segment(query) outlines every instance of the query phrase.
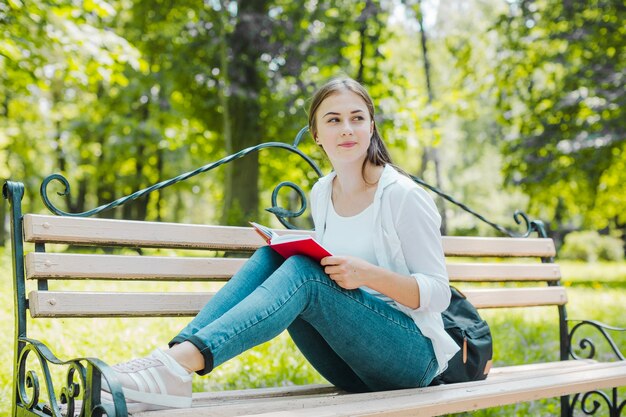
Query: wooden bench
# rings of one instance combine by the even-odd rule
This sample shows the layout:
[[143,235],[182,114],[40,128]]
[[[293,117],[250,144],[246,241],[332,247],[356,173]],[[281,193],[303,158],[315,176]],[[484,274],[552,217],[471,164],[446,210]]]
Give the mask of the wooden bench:
[[[52,387],[48,369],[49,365],[69,366],[72,384],[63,391],[70,406],[85,406],[85,416],[99,415],[100,411],[91,411],[99,398],[101,373],[108,379],[112,371],[98,359],[76,359],[64,362],[57,359],[45,345],[27,337],[26,320],[27,309],[31,318],[193,316],[213,294],[208,292],[172,292],[66,291],[64,283],[79,280],[105,282],[118,281],[226,281],[241,267],[246,258],[222,258],[224,251],[253,251],[263,243],[251,228],[21,214],[22,184],[7,181],[3,190],[12,207],[11,217],[17,324],[15,346],[13,416],[51,415],[59,405],[41,398],[43,384],[59,398],[62,389]],[[567,290],[560,283],[560,268],[553,260],[555,249],[553,241],[547,238],[493,238],[445,236],[443,241],[450,279],[479,309],[502,309],[550,306],[557,308],[560,337],[560,361],[493,368],[486,381],[436,386],[426,388],[359,394],[343,393],[328,385],[296,386],[194,394],[193,408],[136,414],[142,416],[340,416],[371,415],[402,416],[409,415],[430,416],[467,411],[553,397],[561,397],[561,413],[566,416],[586,402],[590,395],[578,395],[601,389],[612,389],[611,416],[621,415],[625,402],[619,403],[617,387],[626,386],[626,360],[616,348],[617,361],[602,362],[591,359],[573,360],[572,339],[566,316]],[[148,256],[131,251],[97,254],[72,249],[83,246],[99,247],[185,249],[174,256]],[[34,355],[42,365],[40,370],[28,369],[26,357]],[[121,400],[115,410],[107,410],[109,416],[126,416],[125,406]],[[56,244],[70,245],[61,252],[50,251]],[[24,244],[34,245],[34,251],[24,251]],[[112,386],[122,396],[119,386]]]

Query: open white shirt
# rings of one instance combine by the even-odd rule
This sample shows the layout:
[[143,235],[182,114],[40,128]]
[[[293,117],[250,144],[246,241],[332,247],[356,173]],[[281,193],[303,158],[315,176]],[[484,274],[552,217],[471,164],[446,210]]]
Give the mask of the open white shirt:
[[[445,331],[441,314],[448,306],[450,301],[450,292],[440,232],[441,218],[431,197],[411,179],[399,173],[390,165],[386,165],[379,181],[372,206],[374,219],[373,242],[377,265],[397,273],[414,277],[420,289],[420,308],[412,309],[402,304],[395,302],[397,308],[412,318],[424,336],[431,340],[441,373],[447,368],[447,363],[459,349],[457,345]],[[332,181],[336,174],[332,172],[316,182],[311,192],[311,208],[318,241],[323,242],[327,226],[328,207],[331,203]]]

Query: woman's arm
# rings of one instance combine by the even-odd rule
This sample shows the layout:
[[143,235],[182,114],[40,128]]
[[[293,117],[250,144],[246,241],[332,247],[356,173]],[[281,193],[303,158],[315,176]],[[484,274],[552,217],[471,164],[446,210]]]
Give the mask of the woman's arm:
[[409,272],[419,287],[419,311],[443,312],[448,306],[450,301],[450,292],[448,275],[445,260],[440,229],[441,218],[434,202],[426,190],[419,187],[414,187],[410,190],[405,190],[402,196],[392,205],[394,229],[396,230],[401,246],[401,250]]
[[394,272],[369,263],[359,258],[350,256],[330,256],[322,259],[321,264],[325,267],[325,271],[330,277],[334,281],[341,287],[347,289],[355,289],[362,286],[366,286],[385,295],[398,302],[412,309],[419,308],[420,295],[419,294],[419,287],[414,277],[400,274]]

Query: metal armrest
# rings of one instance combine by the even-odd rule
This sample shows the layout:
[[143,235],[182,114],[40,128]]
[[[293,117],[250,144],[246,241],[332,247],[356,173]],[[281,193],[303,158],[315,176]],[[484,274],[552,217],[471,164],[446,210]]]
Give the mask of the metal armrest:
[[[59,360],[42,342],[29,338],[19,338],[19,343],[24,345],[17,361],[18,369],[14,382],[17,389],[18,405],[39,415],[44,414],[56,417],[80,415],[86,417],[106,415],[110,417],[120,417],[127,416],[126,404],[122,388],[113,370],[104,362],[96,358],[78,358],[65,361]],[[57,392],[52,382],[49,364],[68,367],[64,386]],[[27,368],[27,359],[32,352],[38,362],[48,395],[48,402],[40,403],[40,377],[38,372]],[[109,385],[114,404],[101,403],[101,386],[103,379]],[[77,404],[80,408],[79,412],[75,412]]]
[[594,359],[596,354],[596,349],[595,345],[591,339],[587,337],[582,337],[578,343],[578,347],[583,351],[588,351],[587,356],[582,356],[575,353],[573,348],[577,331],[582,328],[591,327],[597,330],[604,338],[609,345],[616,356],[617,360],[626,360],[624,355],[608,332],[611,331],[624,332],[626,329],[611,326],[601,322],[593,320],[566,320],[569,322],[576,322],[569,332],[568,338],[569,354],[573,359]]

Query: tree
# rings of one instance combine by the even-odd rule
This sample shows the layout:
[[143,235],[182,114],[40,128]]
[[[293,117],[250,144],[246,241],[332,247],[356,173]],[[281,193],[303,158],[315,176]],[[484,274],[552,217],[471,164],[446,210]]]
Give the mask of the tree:
[[577,1],[536,0],[511,2],[510,11],[499,20],[497,29],[503,39],[498,60],[500,70],[496,74],[499,91],[500,122],[506,127],[507,139],[504,148],[507,179],[511,183],[520,185],[531,198],[534,211],[554,220],[554,228],[565,231],[573,227],[603,227],[622,225],[626,222],[626,169],[626,133],[624,76],[626,72],[624,45],[626,6],[619,0]]
[[[215,64],[211,73],[197,69],[205,80],[214,80],[217,91],[207,93],[207,101],[219,100],[213,110],[205,108],[207,114],[218,115],[208,119],[218,121],[213,126],[224,138],[224,149],[229,154],[268,140],[290,141],[306,120],[303,110],[303,96],[309,95],[316,83],[341,68],[359,68],[357,72],[364,76],[368,74],[363,55],[354,54],[353,47],[359,44],[361,52],[365,50],[363,35],[357,43],[353,36],[364,24],[378,18],[376,4],[371,1],[362,6],[353,1],[312,3],[304,6],[298,3],[282,1],[250,2],[222,1],[197,22],[199,26],[211,20],[218,27],[210,34],[222,41],[213,55]],[[248,219],[258,217],[259,173],[261,169],[256,154],[251,154],[228,166],[224,186],[224,206],[222,221],[229,224],[244,224]],[[281,169],[262,171],[273,180],[279,173],[289,172],[288,164],[282,164]]]
[[[82,9],[69,2],[50,3],[41,1],[23,3],[16,1],[0,6],[0,21],[3,26],[3,37],[0,41],[0,102],[4,103],[0,124],[0,134],[9,175],[26,182],[26,204],[34,202],[42,174],[55,168],[63,170],[78,166],[84,150],[73,146],[79,141],[72,133],[73,126],[80,125],[84,107],[94,102],[95,87],[101,83],[118,85],[126,80],[121,71],[128,65],[135,66],[138,62],[136,51],[123,39],[99,28],[99,22],[113,12],[107,3],[90,3]],[[78,168],[79,182],[83,173]]]

